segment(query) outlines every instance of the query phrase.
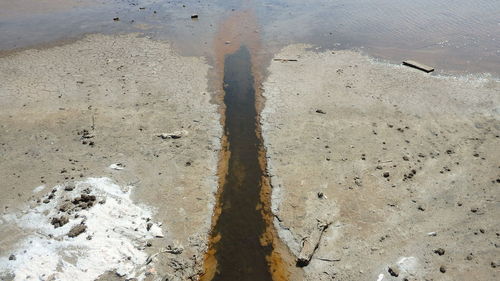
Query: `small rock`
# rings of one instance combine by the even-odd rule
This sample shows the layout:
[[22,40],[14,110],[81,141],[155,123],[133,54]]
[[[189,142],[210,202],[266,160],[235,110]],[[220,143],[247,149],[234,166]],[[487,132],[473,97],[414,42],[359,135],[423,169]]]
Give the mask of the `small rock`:
[[389,172],[384,172],[383,175],[384,178],[388,178],[390,176]]
[[9,260],[13,261],[11,260],[16,260],[16,256],[13,254],[12,253],[9,257]]
[[355,178],[355,180],[354,181],[357,186],[361,187],[362,186],[362,182],[359,178]]
[[120,18],[119,17],[115,17],[114,19],[113,17],[113,21],[120,21]]
[[66,216],[64,215],[58,218],[56,217],[52,218],[51,223],[54,227],[55,228],[61,227],[69,222],[69,218]]
[[74,226],[73,226],[70,231],[69,230],[68,236],[72,238],[77,236],[86,231],[87,227],[87,226],[83,224],[79,224]]
[[69,183],[65,185],[64,190],[66,191],[70,191],[74,190],[75,187],[74,184]]
[[198,19],[199,15],[198,17],[198,14],[192,14],[191,17],[191,19]]
[[96,196],[94,195],[81,194],[80,199],[81,197],[81,201],[86,202],[94,202],[96,200]]
[[445,273],[446,271],[446,267],[444,266],[440,266],[439,270],[440,270],[441,273]]
[[435,250],[434,249],[434,253],[435,253],[441,256],[445,254],[445,250],[443,248],[439,248]]
[[68,211],[72,207],[71,203],[67,202],[63,204],[59,207],[60,212],[61,211],[64,212]]
[[399,275],[399,269],[395,267],[389,267],[388,270],[389,274],[394,277],[398,277]]
[[404,161],[409,161],[409,157],[405,155],[405,156],[402,157]]
[[326,112],[322,111],[324,110],[318,109],[314,112],[321,114],[326,114]]

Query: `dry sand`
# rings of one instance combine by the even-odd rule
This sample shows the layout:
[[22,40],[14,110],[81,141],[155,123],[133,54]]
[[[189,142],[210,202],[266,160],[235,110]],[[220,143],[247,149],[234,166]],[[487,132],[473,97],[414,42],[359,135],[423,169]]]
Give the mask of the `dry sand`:
[[[26,258],[41,268],[40,276],[31,276],[31,280],[46,280],[50,278],[52,264],[42,264],[49,254],[56,254],[56,280],[74,271],[73,280],[85,280],[106,270],[112,272],[100,276],[101,280],[118,279],[114,271],[120,267],[124,277],[143,276],[147,270],[146,280],[155,280],[167,276],[171,280],[184,280],[199,273],[206,249],[217,185],[217,159],[222,131],[216,105],[210,103],[211,94],[207,90],[209,65],[201,58],[178,56],[168,44],[132,35],[112,36],[92,35],[72,43],[48,49],[23,51],[0,58],[0,179],[0,209],[0,279],[12,279],[12,270],[19,273],[27,270],[19,261]],[[55,229],[51,224],[53,218],[66,213],[45,206],[61,207],[65,199],[76,203],[70,207],[68,224]],[[88,227],[85,232],[73,238],[66,236],[68,229],[82,222]],[[160,253],[146,266],[147,256],[169,248],[181,254]],[[95,270],[84,272],[88,255],[92,255]],[[33,243],[52,246],[39,253],[34,250]],[[172,133],[177,131],[181,134],[180,138],[157,137],[163,133]],[[121,244],[108,243],[102,229],[109,232],[108,239],[123,239]],[[64,190],[67,184],[77,184],[72,192]],[[61,252],[68,247],[78,252]],[[161,231],[164,238],[154,238]],[[91,246],[103,243],[101,249]],[[28,278],[19,274],[17,280]],[[97,204],[104,197],[109,199]],[[93,235],[90,240],[83,239]]]
[[263,135],[267,149],[268,169],[273,187],[273,210],[276,216],[275,223],[281,237],[297,256],[301,241],[310,235],[320,220],[331,224],[324,234],[310,264],[304,268],[308,280],[499,280],[500,234],[500,161],[499,137],[500,133],[500,83],[490,77],[448,77],[432,76],[411,68],[380,63],[353,51],[313,51],[302,45],[293,45],[284,49],[274,57],[299,60],[290,62],[273,61],[269,69],[269,76],[264,84],[265,108],[262,115]]

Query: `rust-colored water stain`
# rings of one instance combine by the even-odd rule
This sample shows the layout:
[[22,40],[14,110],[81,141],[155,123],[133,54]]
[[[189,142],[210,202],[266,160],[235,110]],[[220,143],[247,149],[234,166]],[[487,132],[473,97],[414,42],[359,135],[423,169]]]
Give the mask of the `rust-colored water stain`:
[[[260,50],[259,26],[252,10],[246,9],[241,11],[235,11],[221,23],[214,41],[215,59],[214,81],[213,90],[217,93],[215,102],[219,104],[223,116],[226,109],[224,102],[224,81],[225,65],[227,56],[235,53],[243,47],[247,49],[250,54],[251,72],[253,79],[253,88],[255,95],[255,102],[249,106],[255,107],[255,136],[258,140],[257,158],[260,169],[260,202],[256,202],[256,208],[260,213],[265,224],[265,228],[259,240],[262,247],[272,247],[270,254],[266,256],[269,272],[273,281],[300,280],[302,270],[294,267],[295,261],[288,249],[280,240],[273,225],[274,216],[271,211],[271,186],[266,172],[266,164],[265,149],[262,144],[262,139],[259,118],[264,102],[260,85],[261,85],[264,77],[264,70],[269,60]],[[228,174],[230,154],[227,132],[226,133],[222,141],[222,148],[219,159],[219,188],[217,196],[217,201],[212,222],[213,232],[209,241],[209,249],[205,255],[204,272],[200,279],[206,281],[214,279],[217,273],[217,254],[216,245],[221,241],[221,234],[215,231],[216,226],[222,212],[222,195]],[[245,176],[243,171],[232,169],[232,177],[241,178]],[[227,115],[222,117],[221,122],[225,123]]]

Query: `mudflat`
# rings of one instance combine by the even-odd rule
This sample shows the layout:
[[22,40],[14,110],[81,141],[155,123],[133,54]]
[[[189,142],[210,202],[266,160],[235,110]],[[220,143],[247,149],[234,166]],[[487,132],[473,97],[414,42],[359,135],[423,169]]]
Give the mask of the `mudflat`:
[[305,45],[291,45],[278,53],[268,69],[269,75],[263,86],[266,99],[261,121],[268,162],[268,169],[273,189],[272,200],[275,223],[281,237],[297,257],[303,243],[312,237],[319,227],[327,225],[309,264],[304,269],[307,280],[493,280],[499,279],[500,211],[499,196],[500,181],[499,150],[500,124],[500,82],[488,76],[448,77],[427,74],[411,68],[383,63],[353,51],[316,51]]
[[0,58],[0,150],[1,206],[0,226],[0,280],[35,280],[65,279],[80,280],[137,278],[148,280],[185,280],[201,273],[217,188],[217,161],[222,131],[216,105],[211,103],[207,75],[209,67],[203,58],[178,56],[168,44],[130,34],[113,36],[91,35],[75,42],[47,49],[33,49],[10,54]]

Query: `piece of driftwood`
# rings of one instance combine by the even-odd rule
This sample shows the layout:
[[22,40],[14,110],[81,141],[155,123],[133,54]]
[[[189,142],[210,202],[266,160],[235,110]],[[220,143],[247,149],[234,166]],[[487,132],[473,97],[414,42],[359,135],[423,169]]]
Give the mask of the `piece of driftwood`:
[[325,258],[317,258],[315,259],[321,260],[327,262],[337,262],[342,260],[339,258],[335,259]]
[[274,59],[274,61],[289,62],[295,62],[299,60],[295,59],[287,59],[278,58]]
[[319,245],[321,238],[324,232],[328,227],[332,223],[318,222],[318,224],[309,237],[306,237],[303,241],[302,249],[299,254],[296,262],[297,266],[302,267],[307,266]]
[[431,67],[421,63],[411,60],[407,60],[403,61],[403,63],[404,65],[412,67],[423,71],[427,73],[434,71],[434,68]]

